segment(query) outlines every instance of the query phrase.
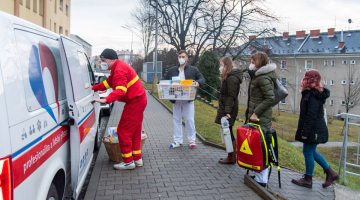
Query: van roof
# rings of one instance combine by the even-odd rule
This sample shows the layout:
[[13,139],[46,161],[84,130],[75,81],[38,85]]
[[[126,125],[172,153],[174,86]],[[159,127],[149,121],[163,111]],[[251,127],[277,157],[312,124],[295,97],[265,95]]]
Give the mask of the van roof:
[[35,30],[41,32],[42,32],[55,37],[58,38],[60,35],[53,32],[49,30],[35,24],[23,19],[13,15],[7,13],[2,11],[0,11],[0,26],[1,28],[5,28],[10,25],[14,26],[11,28],[16,28],[14,27],[18,26]]

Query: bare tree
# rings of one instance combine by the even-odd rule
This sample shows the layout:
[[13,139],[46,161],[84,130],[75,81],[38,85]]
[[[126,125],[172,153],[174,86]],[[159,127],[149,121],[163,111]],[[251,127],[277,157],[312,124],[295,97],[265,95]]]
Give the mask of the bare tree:
[[[184,49],[191,50],[194,54],[191,64],[195,64],[198,60],[199,56],[203,50],[211,48],[219,52],[221,56],[231,53],[234,60],[240,55],[243,49],[233,51],[234,47],[238,47],[243,43],[248,42],[248,34],[259,35],[270,32],[270,29],[260,27],[267,27],[270,22],[278,19],[276,16],[268,12],[265,5],[266,0],[223,0],[219,1],[211,0],[157,0],[158,4],[160,37],[164,42],[173,46],[178,50]],[[156,1],[151,1],[151,7],[156,8]]]
[[347,82],[344,86],[344,97],[346,113],[347,113],[360,102],[360,83],[358,71],[358,69],[356,69],[360,66],[351,65],[349,67],[348,65],[346,77],[343,79]]
[[137,0],[139,1],[139,5],[135,8],[133,13],[131,15],[131,20],[132,18],[131,24],[128,24],[127,27],[131,28],[136,30],[136,35],[141,39],[144,53],[144,57],[145,59],[152,50],[153,46],[152,46],[155,39],[155,21],[156,23],[155,16],[155,9],[153,9],[150,5],[150,0]]

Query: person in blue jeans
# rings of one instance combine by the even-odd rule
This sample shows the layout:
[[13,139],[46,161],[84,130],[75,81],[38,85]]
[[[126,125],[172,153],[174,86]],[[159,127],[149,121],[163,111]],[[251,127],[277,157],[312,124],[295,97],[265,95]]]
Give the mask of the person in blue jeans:
[[331,169],[323,156],[316,151],[316,148],[319,143],[326,143],[328,140],[328,131],[326,122],[324,116],[324,104],[330,95],[330,91],[327,89],[322,87],[320,73],[316,70],[310,70],[305,73],[305,76],[301,84],[302,93],[302,97],[300,105],[300,113],[297,132],[296,133],[295,140],[303,142],[303,152],[305,160],[306,171],[303,177],[299,179],[292,179],[292,183],[308,188],[312,188],[312,178],[315,165],[315,161],[321,166],[326,174],[326,180],[322,185],[324,188],[330,186],[334,181],[339,179],[338,174]]

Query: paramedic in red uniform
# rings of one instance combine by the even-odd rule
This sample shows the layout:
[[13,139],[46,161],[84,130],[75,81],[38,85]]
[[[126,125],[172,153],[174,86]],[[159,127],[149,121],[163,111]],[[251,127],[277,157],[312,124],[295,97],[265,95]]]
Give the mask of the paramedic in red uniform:
[[137,166],[143,166],[143,164],[140,144],[141,142],[141,134],[143,117],[143,113],[147,104],[147,99],[145,90],[141,82],[134,69],[124,62],[118,59],[117,54],[113,49],[105,49],[100,56],[102,62],[101,64],[101,68],[111,70],[110,76],[104,81],[92,87],[93,91],[102,91],[111,88],[114,90],[108,96],[103,99],[94,99],[94,101],[101,103],[109,104],[116,101],[126,102],[124,107],[120,121],[117,128],[120,148],[122,154],[123,162],[114,165],[114,168],[120,170],[129,169],[133,169]]

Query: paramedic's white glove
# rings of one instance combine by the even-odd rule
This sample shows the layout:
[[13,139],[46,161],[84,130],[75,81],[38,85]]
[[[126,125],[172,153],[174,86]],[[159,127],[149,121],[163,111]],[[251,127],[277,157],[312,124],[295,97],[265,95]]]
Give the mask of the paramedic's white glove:
[[195,82],[195,87],[198,88],[199,87],[199,83],[195,81],[194,84]]
[[226,114],[226,118],[229,119],[231,118],[230,114]]
[[252,121],[257,121],[258,117],[254,112],[250,119]]
[[107,104],[107,99],[103,98],[105,99],[92,99],[92,101],[102,103]]

